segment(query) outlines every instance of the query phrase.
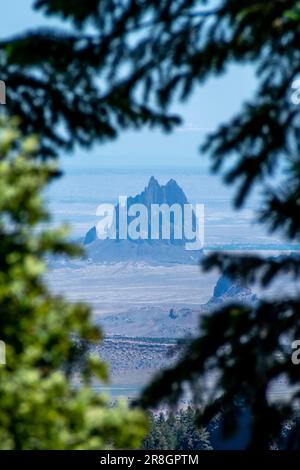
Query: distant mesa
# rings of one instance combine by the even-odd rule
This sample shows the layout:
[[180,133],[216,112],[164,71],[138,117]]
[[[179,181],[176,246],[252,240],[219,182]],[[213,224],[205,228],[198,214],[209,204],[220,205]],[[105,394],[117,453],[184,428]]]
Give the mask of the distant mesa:
[[217,308],[233,302],[244,304],[251,305],[257,301],[256,295],[247,287],[242,287],[240,283],[233,281],[226,276],[221,276],[217,282],[214,288],[212,297],[207,303],[203,304],[188,306],[176,305],[172,306],[164,305],[159,306],[155,305],[139,306],[132,307],[126,311],[111,313],[99,319],[106,334],[111,335],[119,335],[131,337],[172,338],[180,338],[193,337],[199,333],[199,321],[202,315],[206,314]]
[[[201,254],[201,250],[186,250],[185,243],[191,241],[186,239],[184,235],[179,239],[174,236],[175,230],[174,219],[174,215],[171,211],[170,224],[170,239],[163,239],[161,225],[156,239],[148,238],[133,239],[129,237],[124,240],[120,235],[118,220],[118,216],[120,209],[119,204],[115,204],[116,222],[116,234],[115,239],[109,238],[102,240],[97,237],[96,226],[93,226],[86,234],[84,238],[84,243],[88,259],[92,262],[114,262],[131,261],[135,262],[144,261],[148,263],[155,264],[159,263],[166,264],[172,263],[191,264],[198,262]],[[150,215],[150,209],[152,204],[166,204],[170,207],[174,204],[180,205],[182,209],[182,227],[184,214],[183,206],[189,203],[185,194],[175,180],[171,179],[164,185],[160,185],[153,175],[147,185],[141,193],[127,198],[127,210],[134,204],[143,204],[147,209]],[[192,214],[192,229],[195,230],[196,226],[196,218],[194,212]],[[151,234],[151,218],[149,215],[148,226],[148,234]],[[127,226],[135,217],[127,215]]]
[[[123,308],[118,311],[101,316],[98,320],[107,336],[121,335],[125,337],[177,338],[189,338],[199,334],[200,319],[202,315],[206,315],[215,309],[224,306],[229,303],[239,303],[243,305],[254,305],[258,300],[255,294],[248,288],[243,286],[238,282],[232,280],[226,276],[222,275],[216,282],[211,299],[206,303],[198,303],[195,297],[190,300],[194,303],[189,305],[174,303],[172,306],[172,300],[170,297],[170,303],[159,305],[151,302],[147,305],[137,304],[124,310]],[[196,278],[195,277],[195,282],[202,282]]]
[[252,292],[250,288],[243,286],[240,282],[231,280],[228,276],[222,275],[215,285],[212,297],[211,298],[208,303],[208,305],[217,304],[221,304],[225,302],[234,301],[232,300],[238,301],[242,303],[252,303],[257,300],[256,295]]

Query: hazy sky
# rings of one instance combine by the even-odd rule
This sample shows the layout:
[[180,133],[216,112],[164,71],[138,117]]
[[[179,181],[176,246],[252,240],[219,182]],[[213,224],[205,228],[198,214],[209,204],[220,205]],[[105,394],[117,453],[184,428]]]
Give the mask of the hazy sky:
[[[190,167],[204,167],[207,163],[201,156],[199,152],[199,146],[206,133],[216,128],[220,122],[226,122],[239,108],[244,100],[252,95],[255,88],[255,77],[250,67],[232,67],[225,75],[217,79],[211,79],[206,85],[199,88],[185,105],[175,105],[173,111],[179,111],[184,119],[184,126],[167,135],[159,131],[150,131],[146,129],[138,132],[124,132],[121,137],[115,142],[95,146],[87,152],[77,149],[71,157],[62,155],[64,168],[89,168],[93,167],[120,168],[149,168],[167,167],[171,168]],[[46,18],[31,9],[32,0],[11,0],[1,5],[0,30],[2,36],[14,34],[36,26],[59,24],[58,21]]]
[[[88,153],[78,149],[71,155],[60,155],[66,175],[50,188],[49,197],[52,204],[51,208],[57,220],[68,220],[74,227],[74,233],[83,235],[87,227],[91,226],[97,204],[110,195],[114,195],[114,182],[111,175],[115,174],[118,189],[124,194],[135,194],[143,189],[149,175],[154,174],[163,182],[165,173],[176,178],[193,202],[197,195],[201,199],[197,202],[206,202],[206,212],[208,241],[215,242],[214,237],[220,240],[246,241],[254,235],[256,242],[266,242],[264,233],[253,232],[252,220],[253,212],[247,208],[237,213],[232,213],[231,204],[234,189],[222,185],[219,175],[210,175],[207,169],[209,158],[201,158],[199,147],[205,136],[211,130],[216,129],[219,124],[228,121],[240,108],[243,102],[254,94],[255,86],[255,76],[252,68],[233,66],[219,79],[210,79],[205,86],[200,87],[185,105],[174,105],[173,111],[178,112],[184,117],[184,125],[171,134],[166,135],[160,131],[124,132],[118,140],[104,145],[95,145]],[[32,0],[11,0],[2,4],[0,20],[0,37],[11,35],[38,26],[61,25],[58,20],[48,19],[31,10]],[[114,172],[100,171],[108,168],[125,170],[123,178]],[[185,177],[186,173],[177,169],[186,168],[194,177],[192,185],[191,178]],[[250,200],[248,206],[253,207]]]

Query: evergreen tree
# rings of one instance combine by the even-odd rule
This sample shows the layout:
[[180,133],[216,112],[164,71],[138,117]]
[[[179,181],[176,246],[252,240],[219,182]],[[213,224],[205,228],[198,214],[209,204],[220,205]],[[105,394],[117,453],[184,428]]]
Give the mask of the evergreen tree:
[[181,425],[177,437],[177,445],[176,449],[181,450],[206,450],[211,449],[210,441],[208,432],[202,428],[198,428],[197,423],[197,411],[190,406],[185,410],[181,410],[179,414],[178,419]]
[[[1,119],[0,124],[0,323],[1,340],[6,344],[6,364],[0,365],[0,449],[78,449],[137,448],[146,428],[145,417],[138,411],[131,411],[124,405],[110,406],[108,399],[92,390],[91,383],[92,376],[105,383],[108,378],[105,364],[97,358],[86,355],[84,345],[101,339],[99,330],[91,323],[89,308],[83,304],[69,304],[63,298],[51,295],[45,285],[43,277],[45,270],[45,255],[74,254],[79,251],[67,242],[64,229],[50,230],[47,224],[49,217],[45,210],[41,193],[46,185],[57,173],[57,165],[43,162],[38,158],[38,144],[35,138],[22,138],[15,121],[8,122]],[[77,367],[78,349],[80,345],[81,368]]]
[[[300,230],[298,211],[300,204],[299,111],[296,81],[300,67],[299,38],[299,0],[279,0],[268,2],[261,0],[223,0],[218,3],[199,0],[127,0],[121,3],[110,0],[34,0],[34,6],[46,14],[64,20],[63,28],[54,27],[37,29],[0,40],[0,77],[7,83],[7,109],[10,114],[20,116],[22,133],[27,136],[37,132],[40,136],[40,156],[55,156],[61,149],[72,150],[76,144],[88,147],[94,142],[114,138],[123,129],[148,125],[170,130],[179,120],[170,113],[169,106],[175,98],[185,100],[197,85],[212,75],[221,75],[231,63],[252,63],[257,70],[258,89],[255,97],[244,104],[240,114],[208,138],[203,150],[211,153],[214,171],[224,171],[225,182],[237,185],[235,204],[240,208],[254,186],[258,186],[264,198],[259,218],[270,230],[293,242],[298,241]],[[230,412],[231,405],[241,399],[252,414],[251,447],[265,449],[279,436],[283,423],[294,416],[299,399],[299,370],[291,361],[291,343],[300,338],[299,296],[290,294],[283,299],[262,298],[256,306],[229,305],[202,319],[198,338],[191,342],[184,357],[144,393],[143,404],[151,404],[166,396],[179,397],[186,383],[192,384],[203,407],[201,422],[205,423],[224,409],[230,418],[231,426],[238,421],[237,411]],[[204,261],[204,269],[218,269],[226,275],[249,284],[257,282],[267,286],[283,273],[291,274],[297,283],[299,275],[299,254],[276,258],[215,254]],[[279,377],[284,377],[294,388],[289,402],[270,401],[269,386]],[[217,372],[214,394],[207,394],[205,388],[207,375]],[[8,260],[3,263],[3,277],[8,276]],[[15,273],[33,267],[25,263],[19,266]],[[26,308],[26,297],[20,298]],[[9,253],[3,243],[3,252]]]
[[170,411],[165,412],[165,414],[161,413],[157,416],[150,412],[150,430],[146,438],[144,439],[142,448],[152,450],[207,450],[212,449],[210,442],[209,434],[206,430],[198,428],[196,422],[196,411],[189,407],[187,410],[181,410],[175,413]]
[[[237,185],[235,203],[237,208],[242,206],[253,188],[259,188],[262,198],[258,219],[272,232],[293,244],[299,242],[300,228],[300,154],[299,150],[300,112],[297,87],[300,65],[299,41],[300,37],[300,9],[298,0],[284,0],[271,2],[246,0],[224,0],[215,15],[206,22],[206,32],[194,63],[194,71],[198,78],[221,73],[233,62],[239,64],[252,63],[257,71],[258,90],[254,98],[243,104],[241,112],[207,139],[203,149],[211,154],[214,171],[223,172],[225,183]],[[295,282],[295,290],[272,299],[263,294],[255,306],[247,306],[236,303],[222,307],[201,319],[198,337],[192,341],[175,367],[165,371],[146,389],[142,398],[144,405],[152,405],[163,399],[177,399],[189,383],[203,409],[199,422],[205,425],[220,413],[226,413],[227,432],[234,432],[242,412],[242,407],[233,405],[240,402],[251,414],[249,449],[266,449],[279,439],[285,423],[294,418],[299,404],[300,384],[299,366],[292,363],[293,342],[300,339],[299,296],[297,292],[300,270],[300,256],[296,251],[291,255],[267,258],[259,255],[228,254],[218,253],[206,257],[203,263],[204,270],[218,269],[225,275],[250,285],[271,286],[283,274],[290,276],[291,284]],[[278,379],[285,379],[290,388],[291,397],[286,401],[278,396],[270,396],[272,385]],[[290,446],[299,448],[297,424],[289,440]],[[213,389],[207,389],[207,375],[217,377]]]

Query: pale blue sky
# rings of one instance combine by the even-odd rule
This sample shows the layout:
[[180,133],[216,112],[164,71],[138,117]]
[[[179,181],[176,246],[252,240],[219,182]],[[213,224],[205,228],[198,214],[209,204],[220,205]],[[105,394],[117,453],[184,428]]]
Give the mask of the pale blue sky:
[[[199,88],[185,105],[174,104],[173,111],[180,113],[184,119],[184,125],[172,133],[167,135],[159,131],[124,132],[118,140],[104,145],[96,145],[87,152],[78,149],[71,155],[61,155],[62,165],[66,174],[52,186],[49,195],[52,211],[56,221],[66,220],[71,223],[74,235],[81,237],[92,224],[97,204],[104,201],[109,197],[113,198],[119,190],[124,194],[134,194],[142,190],[150,175],[155,174],[162,183],[167,177],[176,177],[190,199],[206,204],[207,243],[250,242],[267,243],[269,239],[262,228],[253,228],[253,203],[237,214],[232,212],[231,204],[233,188],[223,186],[219,175],[210,175],[208,169],[208,159],[200,156],[199,147],[205,136],[210,130],[215,130],[220,123],[226,122],[241,108],[242,102],[253,95],[255,88],[255,76],[252,68],[244,66],[232,66],[221,78],[209,80],[206,85]],[[11,35],[38,26],[60,25],[59,20],[50,20],[31,10],[32,0],[12,0],[3,3],[0,20],[0,37]],[[115,171],[125,169],[123,175]],[[112,172],[104,170],[112,168]]]
[[[185,122],[184,126],[171,134],[166,135],[160,131],[150,131],[146,129],[139,132],[125,132],[117,141],[103,145],[96,145],[87,152],[77,149],[72,156],[62,156],[63,164],[65,168],[132,168],[156,168],[205,167],[206,163],[199,153],[199,146],[205,135],[211,129],[215,129],[219,123],[227,121],[240,107],[243,100],[251,96],[255,88],[255,79],[251,68],[245,67],[231,67],[225,75],[217,79],[211,79],[206,85],[199,88],[185,105],[174,105],[173,111],[179,111]],[[20,32],[33,27],[59,24],[58,21],[46,18],[31,9],[32,0],[11,0],[1,5],[0,30],[1,37]]]

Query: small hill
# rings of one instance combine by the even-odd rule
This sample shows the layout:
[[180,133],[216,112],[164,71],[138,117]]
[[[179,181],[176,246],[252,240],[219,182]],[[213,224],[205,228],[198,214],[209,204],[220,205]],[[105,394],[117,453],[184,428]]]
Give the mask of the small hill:
[[244,303],[252,303],[256,301],[256,295],[252,292],[250,288],[241,285],[241,283],[232,281],[229,277],[223,275],[217,282],[214,289],[213,294],[211,298],[208,303],[208,305],[222,304],[223,303],[232,301],[236,301]]

